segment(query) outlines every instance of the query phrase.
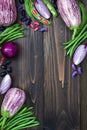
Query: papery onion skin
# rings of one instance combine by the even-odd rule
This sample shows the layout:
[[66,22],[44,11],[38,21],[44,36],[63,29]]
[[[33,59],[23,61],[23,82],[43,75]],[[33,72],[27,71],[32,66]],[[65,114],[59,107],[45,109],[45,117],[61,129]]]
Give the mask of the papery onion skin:
[[51,14],[46,5],[40,0],[36,0],[34,5],[35,5],[36,10],[38,11],[41,16],[47,19],[49,19],[51,16]]
[[5,117],[8,118],[12,116],[17,113],[17,111],[21,108],[25,101],[26,97],[25,92],[22,90],[18,88],[13,88],[9,89],[5,96],[1,106],[1,113],[3,117],[7,116]]
[[3,44],[1,49],[1,53],[7,58],[14,58],[18,53],[18,45],[16,43],[12,42],[7,42]]
[[1,94],[5,94],[9,88],[10,88],[12,83],[12,79],[10,75],[8,74],[6,74],[4,78],[2,80],[0,86],[0,92]]
[[58,10],[63,20],[69,28],[71,28],[79,26],[81,23],[81,14],[80,9],[78,4],[78,0],[57,0],[57,4]]
[[85,45],[80,45],[76,50],[73,56],[73,63],[76,65],[78,65],[83,61],[87,54],[87,46]]

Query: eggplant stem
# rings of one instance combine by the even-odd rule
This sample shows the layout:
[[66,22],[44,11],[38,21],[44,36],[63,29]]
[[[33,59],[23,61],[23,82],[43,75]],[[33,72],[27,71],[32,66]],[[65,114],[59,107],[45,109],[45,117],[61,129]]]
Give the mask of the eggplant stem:
[[1,126],[1,130],[4,130],[4,126],[7,119],[8,118],[3,118],[3,120]]
[[72,41],[74,39],[77,33],[78,28],[76,27],[73,32],[72,37]]

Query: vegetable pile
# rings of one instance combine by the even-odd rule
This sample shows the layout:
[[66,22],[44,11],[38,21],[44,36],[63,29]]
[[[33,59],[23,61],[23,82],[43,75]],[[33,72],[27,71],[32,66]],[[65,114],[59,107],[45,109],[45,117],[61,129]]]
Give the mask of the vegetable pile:
[[[1,107],[0,125],[0,130],[23,130],[23,129],[35,127],[40,125],[39,120],[38,122],[37,118],[34,113],[33,107],[29,107],[25,105],[24,105],[26,98],[26,94],[23,90],[16,88],[11,88],[13,83],[12,76],[12,67],[8,65],[12,64],[11,63],[11,59],[17,56],[18,52],[18,46],[16,42],[13,41],[19,38],[23,38],[24,36],[24,28],[20,27],[22,26],[16,23],[14,25],[11,25],[15,21],[17,15],[15,11],[16,11],[16,7],[14,3],[13,7],[15,6],[14,10],[9,10],[8,8],[9,14],[10,12],[9,16],[12,15],[12,17],[10,17],[11,18],[9,22],[8,20],[9,18],[1,24],[0,31],[2,31],[0,34],[0,51],[2,55],[2,57],[0,60],[0,69],[4,71],[0,72],[0,76],[2,79],[0,85],[0,94],[5,94]],[[6,9],[10,3],[5,3],[5,1],[4,0],[4,4],[6,4]],[[3,15],[5,14],[5,10],[3,10]],[[25,11],[22,11],[22,12],[24,16]],[[35,24],[39,24],[37,21]],[[6,14],[6,16],[4,19],[8,16]],[[3,27],[5,26],[9,26],[9,27]],[[11,9],[13,8],[9,6]],[[14,13],[14,16],[13,15],[12,13]],[[12,0],[11,0],[12,2],[14,1]],[[12,19],[13,17],[15,18],[13,19]],[[23,2],[22,0],[21,2]],[[12,11],[14,12],[11,12]]]
[[[20,24],[15,23],[14,25],[10,25],[15,22],[17,15],[15,3],[11,0],[12,3],[7,3],[6,1],[2,1],[3,9],[1,14],[0,12],[0,17],[3,17],[3,19],[0,19],[0,23],[1,27],[0,26],[0,31],[2,31],[0,34],[0,51],[2,55],[2,57],[0,60],[0,64],[1,70],[5,70],[2,72],[0,72],[0,77],[2,77],[2,80],[0,84],[0,94],[5,94],[1,107],[0,128],[0,130],[22,130],[26,128],[31,128],[37,126],[41,125],[40,124],[37,118],[34,114],[33,107],[29,107],[24,105],[26,99],[26,95],[25,91],[18,88],[11,88],[12,86],[12,74],[11,76],[12,71],[12,67],[10,66],[11,62],[10,60],[16,56],[17,56],[18,52],[18,45],[13,41],[19,38],[23,38],[25,36],[24,33],[24,28],[22,28]],[[18,12],[22,11],[21,12],[22,17],[21,18],[21,22],[25,22],[25,24],[30,26],[35,31],[47,32],[48,31],[47,27],[44,27],[40,28],[40,23],[42,23],[46,25],[50,25],[51,23],[51,16],[57,17],[59,12],[63,20],[69,28],[71,30],[73,30],[72,38],[69,42],[64,43],[65,47],[64,49],[67,51],[67,55],[69,55],[71,59],[73,55],[73,59],[72,68],[73,70],[72,77],[76,77],[79,73],[79,76],[83,72],[81,67],[79,66],[78,66],[85,58],[87,54],[87,45],[85,44],[79,45],[82,43],[87,39],[87,15],[85,7],[83,3],[79,1],[73,0],[57,0],[58,11],[54,8],[57,6],[51,3],[55,3],[56,2],[52,0],[51,2],[48,0],[19,0],[20,4],[24,4],[25,8],[25,10],[24,11],[23,6],[19,6],[18,8]],[[32,22],[32,21],[34,19],[38,21]],[[7,10],[8,11],[7,13],[5,17],[5,14]],[[6,10],[5,11],[5,6],[3,5],[6,5]],[[10,26],[8,27],[3,27],[5,26]],[[12,4],[12,8],[11,6],[10,4]],[[9,19],[7,19],[7,15]],[[9,17],[8,14],[9,11]],[[29,18],[27,16],[28,14]],[[9,18],[10,15],[10,20]]]
[[[80,47],[80,43],[81,44],[87,39],[87,14],[86,9],[84,5],[81,1],[72,0],[68,1],[70,0],[65,1],[67,0],[57,0],[57,5],[59,13],[63,20],[66,24],[69,29],[72,30],[73,30],[72,39],[69,41],[63,44],[65,45],[64,49],[66,50],[68,56],[69,55],[71,59],[73,56],[74,61],[73,59],[73,64],[78,65],[83,61],[86,56],[87,52],[86,45],[82,45]],[[77,75],[78,74],[79,74],[77,70],[75,69],[75,72],[72,73],[72,77],[76,77]],[[73,67],[75,68],[75,66]]]
[[55,17],[59,16],[58,15],[58,14],[56,10],[49,1],[50,0],[41,0],[43,1],[39,0],[25,0],[25,7],[26,11],[30,18],[34,18],[40,22],[47,25],[51,24],[51,21],[49,20],[51,16],[51,14]]
[[37,120],[33,113],[33,107],[28,107],[24,106],[21,110],[21,108],[23,105],[25,101],[26,96],[24,91],[20,89],[16,88],[12,88],[10,89],[9,89],[5,96],[3,101],[2,104],[1,109],[1,113],[2,117],[0,119],[0,129],[3,130],[21,130],[25,128],[29,128],[37,126],[40,124]]

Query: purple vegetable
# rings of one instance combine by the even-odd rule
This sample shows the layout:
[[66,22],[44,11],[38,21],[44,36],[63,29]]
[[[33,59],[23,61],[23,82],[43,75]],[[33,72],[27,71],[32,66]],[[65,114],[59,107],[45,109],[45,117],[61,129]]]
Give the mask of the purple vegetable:
[[11,76],[9,74],[5,74],[7,75],[2,79],[0,86],[0,93],[2,94],[6,93],[9,88],[11,87],[12,81]]
[[41,16],[47,19],[49,19],[51,16],[51,14],[46,5],[40,0],[36,0],[35,2],[35,6],[36,10],[40,13]]
[[77,26],[81,24],[81,14],[80,9],[78,4],[78,0],[57,0],[57,2],[58,10],[62,18],[66,24],[69,28],[71,27],[72,28]]
[[73,57],[73,62],[75,65],[79,65],[84,59],[86,57],[87,51],[87,46],[83,45],[80,45],[76,50]]
[[23,9],[23,6],[18,6],[17,9],[19,11]]
[[79,72],[75,71],[72,73],[72,77],[75,78],[77,75],[78,73]]
[[43,27],[39,30],[42,32],[47,32],[48,30],[48,28],[47,27]]
[[72,63],[72,68],[73,70],[77,70],[77,66],[76,65]]
[[12,42],[7,42],[3,44],[1,49],[1,53],[6,57],[8,58],[12,58],[16,56],[18,52],[18,47],[16,43]]
[[7,26],[8,26],[14,23],[17,17],[16,3],[15,0],[0,0],[0,25]]
[[21,108],[25,101],[25,92],[23,90],[16,88],[13,88],[9,89],[4,98],[3,103],[2,101],[1,112],[2,115],[5,119],[5,115],[7,119],[8,118],[12,116],[17,113],[20,108]]
[[78,70],[78,74],[82,74],[83,72],[82,68],[80,67],[79,66],[77,72]]

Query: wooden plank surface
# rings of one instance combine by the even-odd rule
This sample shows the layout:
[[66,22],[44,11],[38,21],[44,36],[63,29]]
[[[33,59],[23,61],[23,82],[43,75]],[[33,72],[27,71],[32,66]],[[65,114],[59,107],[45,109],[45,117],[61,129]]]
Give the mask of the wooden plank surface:
[[[35,107],[36,115],[37,115],[40,122],[41,122],[41,126],[36,128],[33,128],[33,130],[37,129],[38,130],[87,130],[87,93],[87,87],[86,83],[87,73],[87,67],[85,67],[87,63],[87,58],[82,65],[84,69],[84,71],[83,75],[74,79],[72,79],[71,74],[72,71],[71,66],[71,60],[66,56],[66,52],[64,52],[64,47],[62,43],[69,40],[71,37],[71,33],[65,25],[61,18],[59,17],[60,18],[55,18],[53,19],[53,23],[52,25],[48,27],[48,32],[44,33],[39,32],[35,32],[31,29],[30,28],[23,25],[26,29],[25,31],[26,37],[18,40],[17,41],[18,44],[20,49],[19,54],[17,58],[13,60],[12,65],[13,69],[14,83],[13,87],[17,87],[21,88],[26,91],[27,98],[26,103],[28,105],[32,105]],[[83,0],[83,1],[86,5],[87,8],[87,1]],[[1,104],[3,97],[1,97],[0,100],[0,104]],[[20,15],[18,18],[20,19]]]

